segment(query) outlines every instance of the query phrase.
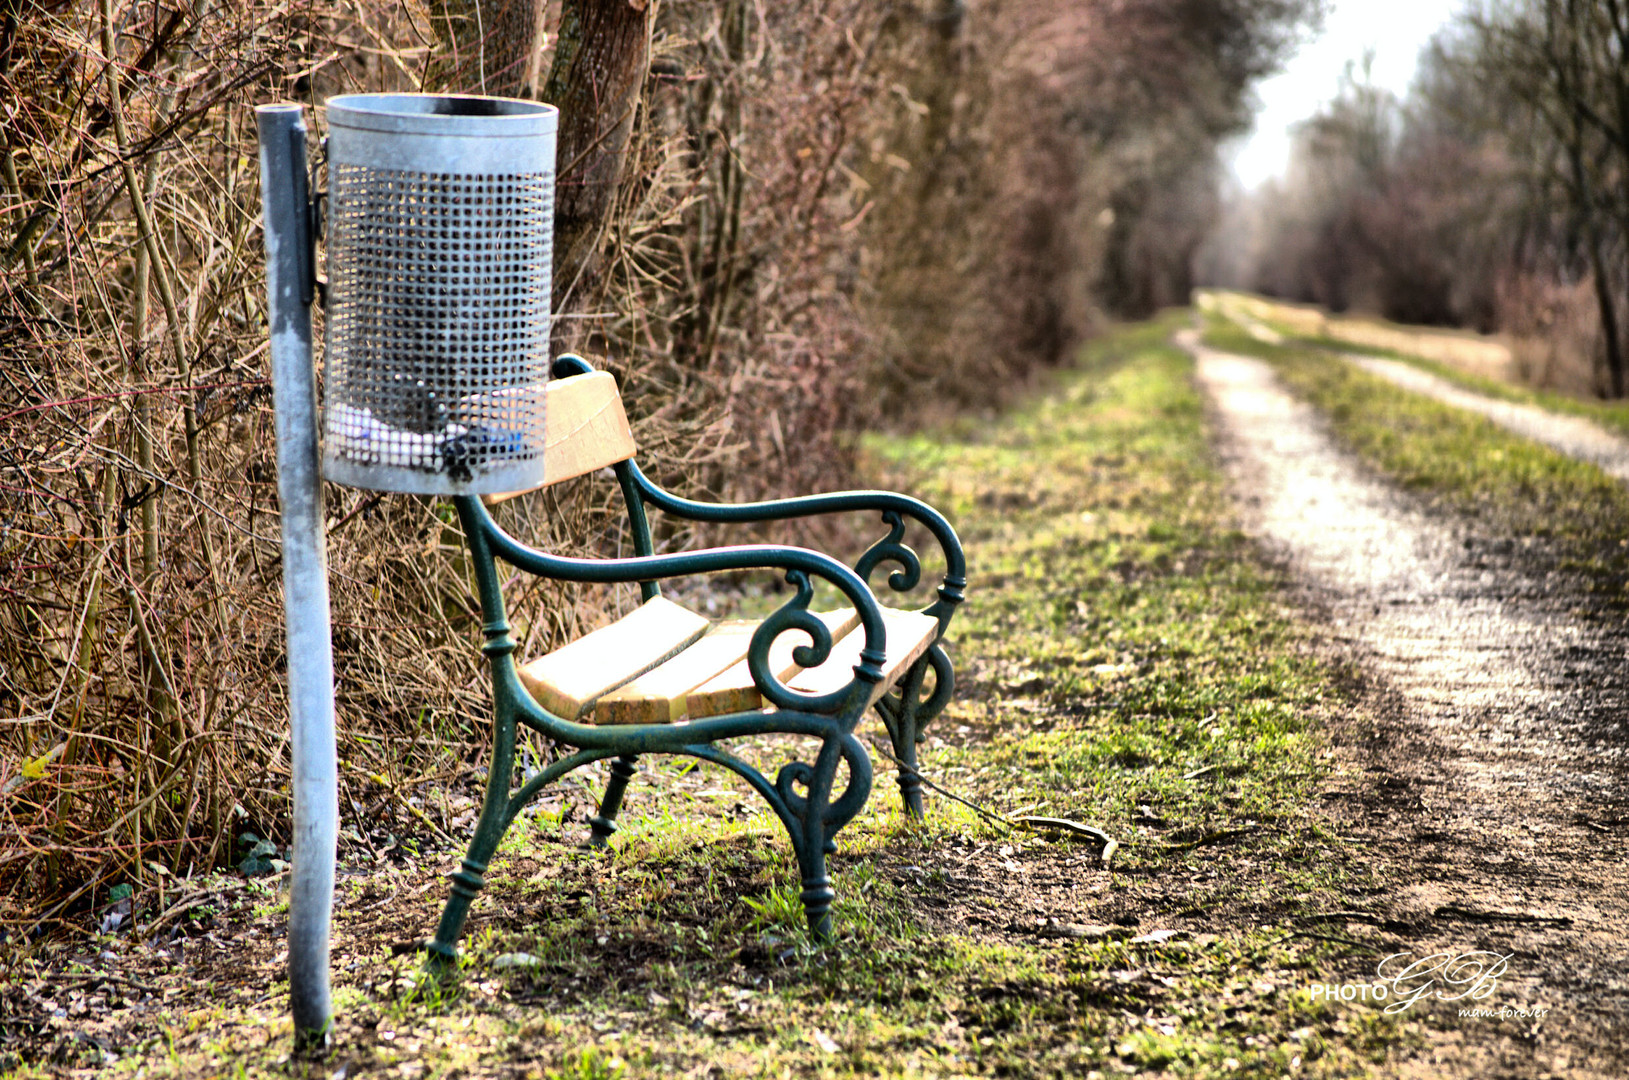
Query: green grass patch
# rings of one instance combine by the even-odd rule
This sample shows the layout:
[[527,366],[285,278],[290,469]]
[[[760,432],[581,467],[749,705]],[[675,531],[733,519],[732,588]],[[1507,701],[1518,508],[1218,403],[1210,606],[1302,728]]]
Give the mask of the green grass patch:
[[[995,793],[1008,810],[1034,803],[1049,812],[1113,824],[1137,820],[1139,806],[1152,808],[1179,835],[1199,835],[1245,818],[1275,831],[1294,818],[1319,765],[1306,725],[1324,690],[1323,674],[1293,647],[1295,631],[1277,610],[1273,580],[1255,563],[1247,539],[1230,527],[1225,493],[1209,457],[1187,356],[1167,344],[1168,322],[1130,330],[1087,351],[1078,372],[981,439],[873,441],[873,450],[904,473],[903,484],[954,507],[977,577],[955,638],[968,675],[957,715],[977,717],[987,738],[933,758]],[[1130,846],[1131,857],[1156,866],[1169,857],[1162,848]],[[1183,779],[1206,769],[1204,782]]]

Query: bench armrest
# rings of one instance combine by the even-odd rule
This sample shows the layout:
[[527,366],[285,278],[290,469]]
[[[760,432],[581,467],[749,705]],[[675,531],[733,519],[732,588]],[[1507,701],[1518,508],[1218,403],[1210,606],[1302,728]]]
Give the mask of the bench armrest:
[[[939,543],[947,568],[937,592],[937,599],[926,611],[939,620],[941,636],[955,607],[963,600],[967,583],[964,553],[954,529],[940,513],[920,500],[889,491],[851,491],[739,504],[706,503],[678,496],[655,484],[630,457],[614,465],[628,505],[636,546],[648,555],[650,538],[643,511],[646,502],[680,518],[711,523],[751,523],[856,511],[879,511],[891,531],[857,559],[854,569],[865,582],[882,562],[893,562],[900,567],[889,576],[889,587],[901,593],[917,586],[922,568],[915,552],[903,542],[906,520],[914,520],[926,528]],[[565,353],[554,360],[551,371],[556,379],[592,373],[596,369],[580,356]]]
[[[780,545],[757,544],[657,555],[604,559],[558,556],[525,545],[498,526],[478,497],[462,496],[454,499],[472,554],[487,633],[508,635],[501,590],[493,560],[496,556],[520,570],[559,580],[600,583],[638,583],[716,571],[781,569],[797,590],[794,596],[764,620],[754,634],[747,658],[761,696],[780,708],[815,713],[838,712],[863,683],[867,690],[883,680],[886,632],[881,610],[865,580],[838,560],[809,549]],[[793,691],[770,671],[767,658],[773,640],[794,629],[808,635],[813,643],[793,651],[799,667],[816,668],[828,658],[833,644],[829,629],[807,609],[814,593],[810,577],[821,577],[840,590],[855,607],[865,637],[854,679],[848,686],[819,696]]]
[[870,575],[881,562],[895,562],[901,567],[889,576],[890,587],[899,592],[916,587],[922,571],[916,553],[902,541],[907,518],[922,524],[939,543],[947,570],[938,589],[938,600],[927,610],[945,626],[955,606],[963,600],[967,583],[965,559],[959,539],[949,521],[925,502],[902,494],[877,490],[850,491],[738,504],[705,503],[677,496],[656,484],[631,460],[620,464],[644,501],[680,518],[713,523],[751,523],[856,511],[879,511],[891,532],[866,551],[855,564],[855,571],[869,584]]

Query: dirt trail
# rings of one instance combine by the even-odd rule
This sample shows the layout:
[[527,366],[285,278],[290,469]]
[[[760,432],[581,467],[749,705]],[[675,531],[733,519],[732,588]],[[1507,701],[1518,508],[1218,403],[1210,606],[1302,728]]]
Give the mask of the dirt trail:
[[[1509,431],[1538,442],[1575,459],[1591,463],[1621,482],[1629,483],[1629,439],[1616,435],[1581,417],[1562,415],[1539,407],[1500,400],[1470,391],[1405,362],[1376,356],[1331,353],[1346,358],[1364,370],[1407,390],[1425,395],[1449,405],[1479,414]],[[1285,342],[1284,336],[1240,309],[1230,309],[1226,315],[1259,340],[1277,345]]]
[[1582,418],[1557,414],[1538,407],[1499,400],[1474,393],[1402,361],[1370,356],[1350,356],[1350,360],[1361,368],[1402,388],[1429,396],[1449,405],[1480,414],[1507,430],[1541,443],[1573,458],[1594,464],[1616,479],[1629,483],[1629,440],[1610,433]]
[[1372,904],[1397,948],[1415,951],[1486,949],[1511,956],[1509,971],[1485,1006],[1550,1010],[1544,1020],[1457,1018],[1457,1007],[1440,1005],[1422,1054],[1397,1066],[1407,1076],[1624,1076],[1629,1072],[1629,874],[1623,855],[1629,828],[1626,643],[1623,631],[1573,618],[1567,598],[1524,570],[1516,545],[1491,543],[1430,516],[1334,446],[1314,410],[1286,395],[1262,361],[1205,349],[1191,331],[1178,340],[1194,355],[1248,528],[1285,558],[1302,582],[1312,619],[1327,623],[1333,651],[1360,671],[1360,716],[1332,735],[1341,763],[1324,801],[1342,833],[1359,840],[1389,887]]

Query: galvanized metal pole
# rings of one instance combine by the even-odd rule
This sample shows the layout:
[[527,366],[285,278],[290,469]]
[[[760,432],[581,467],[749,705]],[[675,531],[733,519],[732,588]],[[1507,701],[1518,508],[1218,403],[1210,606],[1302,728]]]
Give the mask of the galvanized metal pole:
[[288,939],[291,1000],[297,1050],[325,1047],[332,1019],[329,979],[329,936],[334,880],[338,806],[332,653],[310,311],[314,285],[304,121],[299,105],[258,106],[271,359],[273,376],[292,741],[294,837]]

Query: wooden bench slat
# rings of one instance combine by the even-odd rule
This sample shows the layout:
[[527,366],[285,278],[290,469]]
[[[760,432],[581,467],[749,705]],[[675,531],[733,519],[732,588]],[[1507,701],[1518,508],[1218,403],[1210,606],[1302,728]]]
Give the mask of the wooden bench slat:
[[[874,688],[870,701],[874,701],[896,682],[910,665],[920,658],[937,637],[939,626],[938,619],[923,613],[884,608],[882,612],[886,635],[883,680]],[[811,694],[824,694],[841,689],[851,683],[865,642],[863,633],[855,631],[836,644],[826,662],[817,668],[803,670],[793,675],[788,684],[793,690]]]
[[[744,659],[687,693],[683,715],[695,719],[760,708],[764,704],[753,682],[748,663]],[[799,670],[791,655],[797,647],[808,643],[806,636],[800,633],[782,634],[771,647],[768,658],[770,670],[783,681]],[[830,630],[835,641],[839,641],[858,625],[858,614],[852,607],[816,614]]]
[[[636,446],[614,377],[608,372],[597,372],[548,381],[546,389],[544,480],[540,488],[577,477],[634,457]],[[490,506],[524,494],[525,490],[484,496],[483,501]]]
[[539,704],[549,711],[570,721],[580,718],[597,699],[651,670],[700,639],[709,627],[706,618],[664,598],[655,597],[621,619],[519,668],[521,681]]
[[714,626],[699,640],[681,653],[615,691],[599,699],[594,708],[594,723],[604,724],[666,723],[681,719],[685,714],[687,693],[740,661],[748,654],[752,634],[760,623],[755,620],[727,620]]

